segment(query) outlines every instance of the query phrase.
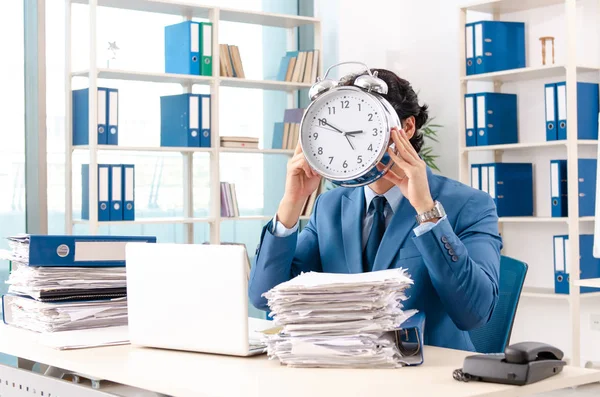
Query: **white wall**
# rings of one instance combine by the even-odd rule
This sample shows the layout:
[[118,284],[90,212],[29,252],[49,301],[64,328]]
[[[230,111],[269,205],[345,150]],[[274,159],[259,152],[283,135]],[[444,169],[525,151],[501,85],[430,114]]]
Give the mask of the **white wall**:
[[[336,25],[338,61],[355,60],[365,62],[371,67],[387,68],[410,81],[422,101],[430,105],[430,113],[443,128],[440,133],[440,143],[433,148],[441,156],[438,163],[443,175],[453,178],[458,176],[458,138],[459,88],[458,7],[465,2],[458,0],[402,0],[398,1],[374,0],[367,2],[355,0],[315,0],[317,4],[315,8],[325,27]],[[552,235],[568,233],[566,224],[536,225],[505,225],[504,232],[505,254],[522,260],[530,264],[526,285],[532,287],[553,288]],[[557,345],[570,355],[570,335],[568,302],[564,300],[552,300],[535,298],[522,298],[513,331],[513,342],[525,340],[541,340]],[[556,37],[556,63],[565,62],[565,40],[564,7],[560,5],[523,13],[502,16],[503,20],[522,21],[526,23],[527,50],[527,66],[541,65],[541,47],[538,37],[551,35]],[[553,80],[539,80],[503,85],[502,92],[518,93],[520,141],[525,142],[545,140],[543,97],[543,83],[564,80],[560,77]],[[550,216],[549,191],[549,160],[567,156],[564,149],[553,148],[505,153],[502,160],[514,162],[533,162],[535,169],[535,207],[537,216]],[[583,0],[578,2],[578,37],[582,37],[578,45],[578,61],[585,65],[599,65],[600,61],[598,49],[599,41],[597,0]],[[590,331],[590,312],[600,313],[600,298],[582,301],[582,359],[600,361],[600,332]],[[470,157],[473,162],[492,160],[489,152]],[[595,157],[595,149],[585,148],[580,151],[580,157]],[[490,85],[469,85],[469,91],[492,90]],[[490,19],[489,15],[469,15],[467,20]],[[597,80],[597,74],[582,76],[581,81]],[[582,226],[582,233],[593,233],[592,224]],[[325,11],[334,7],[337,12],[333,14]],[[329,51],[325,42],[323,51]]]

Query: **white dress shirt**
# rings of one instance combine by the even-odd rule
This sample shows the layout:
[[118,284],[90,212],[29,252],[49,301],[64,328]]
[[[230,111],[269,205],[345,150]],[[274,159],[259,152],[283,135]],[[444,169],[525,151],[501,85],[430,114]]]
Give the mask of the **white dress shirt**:
[[[382,195],[386,198],[386,203],[384,211],[386,230],[395,212],[398,208],[403,198],[401,191],[397,186],[394,186]],[[370,203],[377,194],[368,186],[363,187],[365,199],[365,206],[368,210],[363,220],[362,235],[362,244],[363,250],[367,241],[373,222],[374,212],[374,208],[370,208]],[[286,228],[282,223],[277,220],[277,214],[273,219],[273,228],[272,232],[275,237],[286,237],[297,231],[298,227],[298,222],[291,228]],[[426,222],[412,229],[417,237],[431,230],[438,223]]]

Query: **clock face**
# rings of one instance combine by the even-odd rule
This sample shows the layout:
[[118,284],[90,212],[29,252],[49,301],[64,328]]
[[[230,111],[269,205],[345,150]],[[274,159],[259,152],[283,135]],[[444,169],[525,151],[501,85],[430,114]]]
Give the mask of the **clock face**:
[[387,118],[382,105],[372,96],[358,89],[340,88],[322,95],[314,101],[304,117],[301,134],[303,152],[309,163],[316,171],[328,178],[340,180],[346,180],[351,179],[368,171],[376,164],[382,151],[386,150],[389,137]]

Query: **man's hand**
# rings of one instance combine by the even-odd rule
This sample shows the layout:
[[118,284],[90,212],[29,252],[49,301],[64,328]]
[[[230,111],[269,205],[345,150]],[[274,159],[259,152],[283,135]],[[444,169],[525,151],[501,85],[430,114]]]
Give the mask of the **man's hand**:
[[403,195],[407,198],[418,214],[432,210],[434,206],[434,202],[431,195],[427,177],[426,164],[417,154],[404,131],[393,128],[391,132],[391,137],[397,150],[397,154],[390,148],[387,149],[395,165],[382,177],[399,187]]
[[295,153],[291,160],[288,162],[287,169],[285,192],[283,199],[281,200],[277,214],[278,221],[282,223],[287,228],[292,228],[297,222],[307,199],[319,186],[322,177],[314,171],[309,165],[302,151],[300,144],[298,143]]

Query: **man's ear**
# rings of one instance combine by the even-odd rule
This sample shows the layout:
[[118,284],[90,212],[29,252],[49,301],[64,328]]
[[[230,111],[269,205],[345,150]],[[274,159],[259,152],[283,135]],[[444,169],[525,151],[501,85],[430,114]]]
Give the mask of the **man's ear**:
[[415,118],[414,116],[410,116],[404,120],[403,124],[403,128],[409,140],[412,138],[416,131]]

